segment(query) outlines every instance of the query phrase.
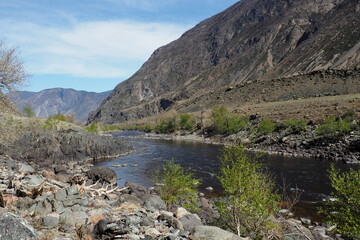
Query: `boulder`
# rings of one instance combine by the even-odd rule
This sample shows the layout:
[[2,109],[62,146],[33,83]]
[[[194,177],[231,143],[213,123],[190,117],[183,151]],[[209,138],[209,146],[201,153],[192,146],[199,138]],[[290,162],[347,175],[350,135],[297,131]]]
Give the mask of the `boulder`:
[[105,182],[111,184],[116,184],[117,182],[117,176],[114,170],[111,169],[103,166],[97,166],[99,167],[94,167],[89,170],[86,174],[87,177],[95,182],[99,181],[101,182]]
[[143,203],[142,201],[135,196],[133,195],[128,194],[124,194],[120,196],[118,200],[115,204],[116,206],[121,207],[127,209],[134,209],[141,208]]
[[20,164],[19,170],[17,170],[21,173],[28,173],[33,174],[35,171],[30,165],[26,164]]
[[185,231],[190,231],[194,230],[195,227],[203,225],[203,224],[198,216],[194,214],[189,214],[179,219],[179,220],[182,224]]
[[158,196],[152,196],[148,198],[144,201],[144,208],[149,211],[153,212],[161,210],[166,210],[167,207],[166,206],[165,202]]
[[6,213],[6,214],[0,217],[0,240],[35,240],[39,239],[39,238],[36,232],[33,228],[33,227],[28,224],[26,220],[22,219],[11,213]]
[[140,197],[148,192],[146,188],[144,186],[134,183],[130,182],[126,182],[124,186],[129,188],[130,192],[129,193],[138,197]]
[[67,172],[67,168],[63,165],[58,165],[54,167],[54,173],[57,174],[62,173],[66,173]]
[[191,239],[196,240],[242,240],[247,238],[242,238],[237,235],[214,226],[196,226],[193,230],[192,234]]
[[282,234],[282,239],[287,240],[313,240],[315,239],[310,230],[303,226],[301,222],[297,220],[293,219],[289,219],[289,220],[284,221],[284,230]]

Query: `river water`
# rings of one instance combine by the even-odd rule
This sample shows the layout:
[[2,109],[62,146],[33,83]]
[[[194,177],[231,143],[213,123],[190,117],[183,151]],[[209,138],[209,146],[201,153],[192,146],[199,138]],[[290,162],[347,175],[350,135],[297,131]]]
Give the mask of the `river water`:
[[[121,187],[127,181],[134,182],[149,187],[154,185],[154,176],[155,170],[160,168],[167,161],[172,159],[186,169],[191,168],[197,178],[203,178],[203,183],[199,190],[203,192],[208,196],[217,196],[221,195],[221,187],[216,177],[219,167],[219,162],[218,158],[221,152],[222,146],[193,141],[182,140],[180,141],[159,140],[130,137],[141,133],[126,131],[114,136],[127,139],[136,151],[132,154],[109,161],[98,163],[97,166],[106,166],[113,169],[117,173],[118,179],[118,183]],[[301,190],[301,201],[299,204],[302,214],[312,217],[314,210],[322,200],[330,195],[332,190],[328,178],[328,172],[331,162],[327,160],[323,160],[307,158],[284,157],[277,155],[264,155],[263,160],[266,164],[269,171],[274,176],[279,187],[283,186],[284,178],[289,190],[297,188]],[[334,163],[339,169],[348,170],[351,166],[340,163]],[[205,188],[211,187],[215,190],[210,192]],[[116,167],[113,165],[127,165],[124,167]]]

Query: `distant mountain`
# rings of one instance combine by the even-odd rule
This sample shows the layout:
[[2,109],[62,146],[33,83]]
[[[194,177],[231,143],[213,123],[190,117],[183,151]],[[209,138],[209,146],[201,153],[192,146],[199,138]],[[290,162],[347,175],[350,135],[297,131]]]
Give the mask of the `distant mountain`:
[[22,112],[25,106],[29,105],[37,116],[43,117],[47,117],[51,115],[62,114],[70,114],[75,113],[76,119],[81,122],[86,120],[87,117],[90,112],[95,110],[105,98],[109,95],[110,91],[106,92],[100,93],[81,91],[70,89],[55,88],[53,89],[49,89],[38,92],[20,91],[12,94],[9,97],[15,104],[18,110]]
[[[89,118],[87,122],[98,121],[110,124],[148,117],[170,109],[177,103],[186,101],[202,96],[206,96],[213,91],[230,85],[234,86],[257,81],[264,82],[272,79],[287,78],[296,75],[310,74],[315,71],[324,71],[328,69],[354,69],[360,67],[360,5],[359,0],[242,0],[223,12],[216,15],[202,22],[187,32],[179,39],[155,51],[147,62],[129,79],[121,83],[112,91],[110,95]],[[262,88],[253,89],[253,93],[262,92]],[[313,88],[309,84],[308,89]],[[324,84],[323,89],[328,88]]]

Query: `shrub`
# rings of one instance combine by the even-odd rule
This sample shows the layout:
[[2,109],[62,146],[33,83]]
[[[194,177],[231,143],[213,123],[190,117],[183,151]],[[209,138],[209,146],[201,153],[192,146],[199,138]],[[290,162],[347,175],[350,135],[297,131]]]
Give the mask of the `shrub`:
[[262,165],[254,159],[248,157],[245,153],[244,147],[240,145],[228,147],[224,149],[220,161],[220,173],[218,178],[224,190],[227,200],[218,202],[218,204],[221,219],[234,231],[239,235],[246,235],[256,239],[260,239],[264,236],[266,236],[269,231],[275,227],[270,221],[268,217],[277,212],[280,199],[279,195],[275,193],[275,185],[273,179],[267,174],[261,171]]
[[193,173],[184,170],[179,164],[175,164],[173,158],[172,161],[167,162],[162,168],[161,170],[156,171],[156,177],[155,175],[156,182],[161,184],[157,189],[161,198],[165,201],[168,207],[170,207],[174,204],[178,204],[186,208],[193,210],[197,208],[197,201],[198,192],[196,189],[201,182],[200,180],[193,177]]
[[263,119],[262,123],[261,121],[258,127],[258,132],[261,134],[268,134],[274,132],[276,126],[277,125],[268,119]]
[[90,126],[85,127],[85,131],[86,130],[89,132],[98,132],[100,131],[100,127],[98,123],[96,122],[92,122],[90,125]]
[[26,105],[23,110],[24,114],[28,117],[30,118],[35,116],[35,114],[32,109],[30,105]]
[[325,214],[326,217],[329,222],[336,225],[336,230],[340,233],[352,238],[356,239],[360,239],[360,173],[360,169],[356,170],[352,169],[348,172],[342,172],[333,165],[332,165],[329,172],[331,184],[334,190],[332,194],[336,201],[332,201],[328,200],[325,203],[325,208],[321,208],[320,212]]
[[191,116],[190,115],[185,113],[186,114],[180,114],[179,117],[179,126],[181,130],[192,131],[194,128],[194,123]]
[[176,117],[171,117],[173,118],[161,119],[160,121],[157,125],[156,128],[156,132],[159,133],[170,133],[175,132],[177,128],[177,124]]
[[45,124],[42,127],[42,129],[49,130],[56,128],[56,123],[51,116],[49,117],[45,120]]
[[307,126],[305,122],[302,120],[287,120],[283,122],[283,123],[286,128],[291,128],[294,133],[300,133],[305,131]]
[[236,114],[230,113],[228,109],[223,106],[215,108],[214,108],[212,112],[211,118],[213,125],[214,128],[216,132],[227,135],[233,134],[245,128],[249,120],[248,116],[241,117]]
[[351,128],[352,124],[344,120],[338,120],[338,122],[335,118],[332,117],[328,118],[327,118],[324,123],[317,127],[316,132],[319,135],[330,137],[334,137],[338,135],[339,134],[343,134],[351,131]]

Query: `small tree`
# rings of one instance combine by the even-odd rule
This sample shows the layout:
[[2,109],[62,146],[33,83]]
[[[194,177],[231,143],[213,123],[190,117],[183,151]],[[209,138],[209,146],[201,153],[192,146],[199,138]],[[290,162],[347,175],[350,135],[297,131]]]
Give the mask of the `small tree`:
[[211,119],[212,120],[214,129],[219,133],[228,135],[233,134],[239,131],[245,127],[249,120],[247,116],[241,117],[236,114],[231,113],[228,109],[223,106],[215,108],[214,108],[212,112]]
[[23,110],[24,114],[28,117],[30,118],[35,116],[35,114],[32,109],[30,105],[26,105]]
[[189,131],[193,130],[194,126],[194,123],[191,116],[190,115],[185,113],[186,114],[180,114],[179,117],[179,126],[181,130],[184,130]]
[[19,56],[17,48],[8,47],[2,42],[0,42],[0,91],[4,94],[8,94],[6,93],[12,92],[22,85],[30,75],[26,72],[22,61]]
[[275,193],[275,185],[273,180],[268,175],[261,171],[263,165],[254,159],[248,157],[245,153],[244,146],[231,146],[224,149],[220,161],[220,173],[218,178],[224,190],[227,200],[218,202],[221,218],[233,231],[237,232],[239,236],[243,234],[256,239],[259,239],[266,235],[273,227],[268,217],[277,212],[280,199],[279,195]]
[[336,230],[340,233],[352,238],[356,239],[360,239],[360,169],[358,170],[351,169],[349,172],[343,172],[338,169],[333,165],[332,165],[329,172],[331,184],[334,190],[332,194],[336,201],[327,200],[325,203],[325,208],[321,208],[320,212],[325,214],[326,217],[329,222],[336,225]]
[[161,170],[156,171],[155,179],[157,183],[162,183],[157,189],[161,198],[165,201],[168,207],[170,207],[174,204],[178,204],[186,208],[193,210],[197,208],[197,201],[198,192],[196,189],[201,182],[199,179],[195,179],[192,172],[186,171],[179,164],[175,164],[173,159],[162,166]]
[[340,120],[337,120],[333,117],[328,117],[323,124],[319,125],[315,132],[319,135],[321,135],[327,137],[333,137],[333,138],[337,137],[342,134],[344,134],[351,131],[352,124],[344,120],[338,119]]

